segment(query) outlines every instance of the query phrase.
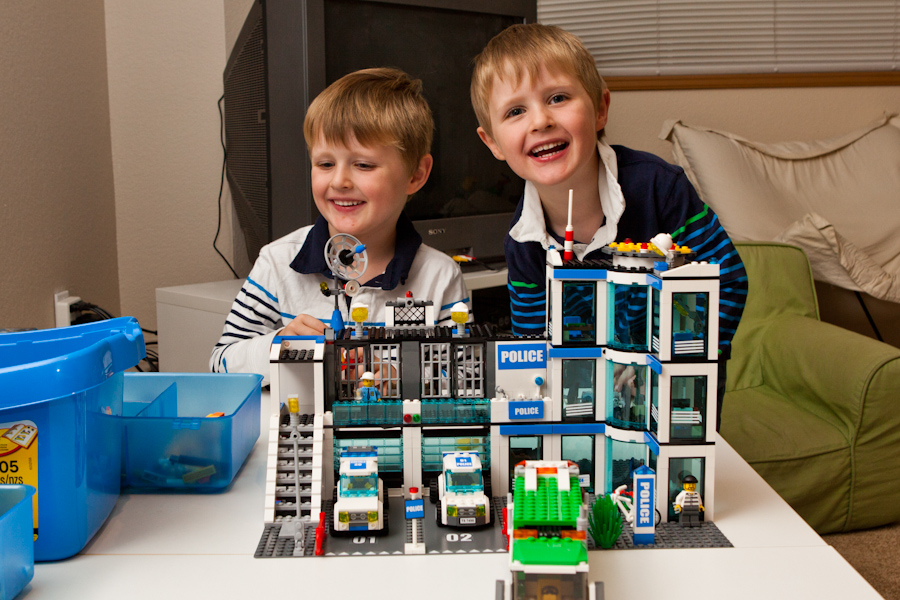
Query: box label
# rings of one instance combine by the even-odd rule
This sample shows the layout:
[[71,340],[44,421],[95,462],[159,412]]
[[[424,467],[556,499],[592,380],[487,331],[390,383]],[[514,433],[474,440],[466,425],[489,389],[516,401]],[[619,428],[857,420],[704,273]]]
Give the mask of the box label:
[[10,423],[0,423],[0,484],[21,484],[33,486],[36,491],[33,497],[34,540],[38,538],[38,430],[35,424],[30,421],[24,420]]

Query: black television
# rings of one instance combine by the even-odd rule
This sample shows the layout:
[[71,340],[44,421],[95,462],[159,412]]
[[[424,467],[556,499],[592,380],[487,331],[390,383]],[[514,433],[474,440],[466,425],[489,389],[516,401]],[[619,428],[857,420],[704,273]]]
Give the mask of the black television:
[[309,102],[329,84],[354,69],[383,66],[397,67],[422,80],[435,120],[434,167],[428,184],[411,200],[406,209],[426,243],[443,251],[468,253],[485,260],[503,256],[502,241],[524,184],[506,165],[493,157],[474,132],[477,125],[468,94],[472,59],[496,33],[513,24],[536,21],[536,0],[255,0],[224,70],[224,113],[227,156],[227,178],[251,263],[265,244],[315,221],[317,214],[309,183],[309,160],[301,129]]

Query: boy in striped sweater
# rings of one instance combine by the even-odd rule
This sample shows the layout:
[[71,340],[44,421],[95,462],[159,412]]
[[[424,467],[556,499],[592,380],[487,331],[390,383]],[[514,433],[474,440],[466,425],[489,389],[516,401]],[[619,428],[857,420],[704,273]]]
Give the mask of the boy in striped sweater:
[[543,333],[546,307],[545,256],[549,245],[563,246],[567,222],[568,190],[574,189],[573,223],[576,258],[599,258],[603,247],[614,241],[646,242],[659,233],[670,233],[677,244],[692,247],[699,260],[714,261],[721,265],[719,353],[719,410],[724,389],[725,364],[745,304],[748,280],[741,259],[713,211],[700,200],[681,168],[669,164],[653,155],[605,143],[603,130],[608,121],[610,94],[596,68],[594,59],[576,36],[556,27],[538,24],[514,25],[494,37],[476,59],[471,86],[472,103],[479,123],[478,134],[497,159],[505,161],[527,184],[505,240],[513,330],[518,335]]
[[[213,372],[252,372],[262,374],[268,384],[270,347],[276,335],[322,335],[334,308],[334,299],[322,294],[322,283],[332,288],[334,276],[325,262],[324,249],[330,237],[342,232],[354,236],[366,246],[368,262],[359,290],[352,299],[354,305],[365,304],[369,310],[367,325],[385,325],[385,302],[411,293],[414,298],[434,301],[438,325],[451,324],[451,308],[459,302],[471,305],[459,266],[446,255],[425,245],[403,210],[408,199],[426,183],[433,163],[430,151],[433,128],[432,113],[422,94],[421,82],[396,69],[368,69],[348,74],[329,86],[311,104],[305,117],[304,134],[311,158],[311,190],[320,216],[315,224],[298,230],[263,247],[227,318],[222,336],[212,351],[210,367]],[[343,320],[350,321],[350,296],[339,298]]]

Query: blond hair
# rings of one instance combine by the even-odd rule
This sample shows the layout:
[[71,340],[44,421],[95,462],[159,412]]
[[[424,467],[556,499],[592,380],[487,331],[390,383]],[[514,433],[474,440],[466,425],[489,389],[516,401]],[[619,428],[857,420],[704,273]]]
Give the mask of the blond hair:
[[561,71],[577,79],[592,99],[595,110],[600,110],[606,85],[597,70],[594,59],[578,37],[558,27],[533,23],[512,25],[495,36],[475,59],[470,91],[471,99],[479,124],[488,134],[492,136],[489,108],[490,96],[494,80],[512,77],[512,84],[517,86],[526,75],[533,81],[537,79],[542,68]]
[[414,172],[421,158],[430,153],[434,126],[431,110],[422,93],[422,82],[397,69],[389,68],[371,68],[347,74],[330,85],[309,105],[304,122],[304,135],[307,147],[311,150],[320,137],[329,143],[347,144],[351,136],[364,146],[383,145],[396,147],[410,174]]

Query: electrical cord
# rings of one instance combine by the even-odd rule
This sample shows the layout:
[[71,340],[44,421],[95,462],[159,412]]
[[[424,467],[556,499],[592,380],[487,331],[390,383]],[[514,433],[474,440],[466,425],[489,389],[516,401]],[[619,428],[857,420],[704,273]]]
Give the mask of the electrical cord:
[[222,198],[223,194],[227,159],[227,151],[224,139],[224,116],[222,107],[222,103],[224,99],[224,93],[219,99],[217,103],[220,119],[220,141],[223,152],[222,168],[220,178],[220,186],[217,205],[218,210],[217,227],[216,233],[213,242],[213,247],[216,252],[222,259],[231,271],[237,280],[239,277],[235,270],[216,245],[219,236],[221,231],[222,219]]
[[[70,313],[80,313],[72,321],[73,325],[112,319],[115,318],[111,313],[96,305],[83,300],[80,300],[70,305]],[[141,361],[147,363],[147,369],[142,368],[140,362],[135,367],[136,370],[142,372],[159,372],[159,358],[158,351],[147,346],[158,346],[158,341],[154,340],[152,341],[145,341],[145,352],[146,356]],[[156,336],[158,335],[157,331],[143,328],[140,328],[142,332]]]

